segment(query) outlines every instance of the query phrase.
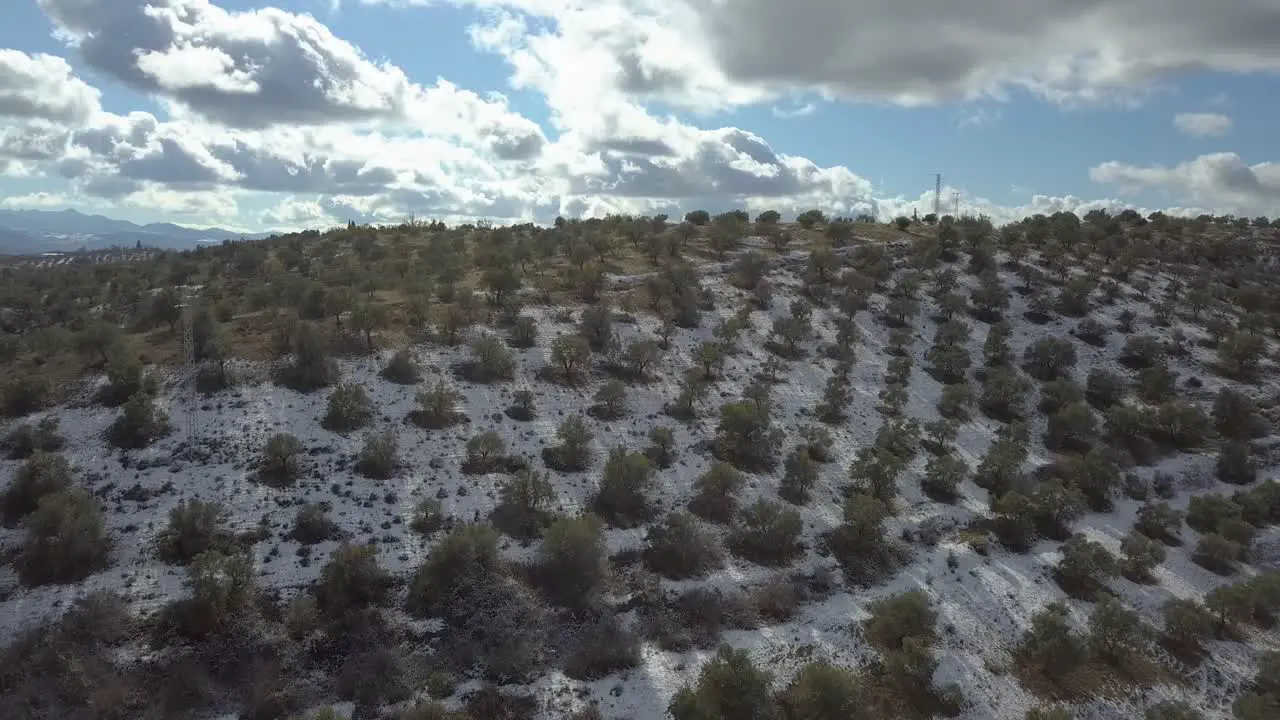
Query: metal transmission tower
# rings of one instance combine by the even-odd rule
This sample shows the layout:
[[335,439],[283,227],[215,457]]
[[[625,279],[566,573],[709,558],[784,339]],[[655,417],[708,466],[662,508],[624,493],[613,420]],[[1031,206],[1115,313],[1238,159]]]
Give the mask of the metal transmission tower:
[[187,404],[185,411],[187,436],[188,444],[193,446],[198,433],[197,421],[198,401],[196,359],[194,337],[194,293],[189,285],[183,289],[183,300],[182,304],[183,312],[183,347],[186,366]]
[[940,201],[942,185],[942,173],[935,173],[935,194],[933,202],[933,213],[936,218],[941,218],[940,207]]
[[958,219],[960,210],[960,201],[961,193],[958,191],[953,191],[953,211],[952,216]]

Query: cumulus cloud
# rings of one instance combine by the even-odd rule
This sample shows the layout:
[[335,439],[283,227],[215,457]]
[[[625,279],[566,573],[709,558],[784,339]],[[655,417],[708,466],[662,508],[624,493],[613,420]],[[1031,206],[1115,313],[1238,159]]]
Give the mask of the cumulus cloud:
[[1242,215],[1259,214],[1280,215],[1280,163],[1266,162],[1249,165],[1237,154],[1228,152],[1203,155],[1171,167],[1160,165],[1142,167],[1112,161],[1090,169],[1090,177],[1097,182],[1116,186],[1123,191],[1135,191],[1153,189],[1167,192],[1185,202]]
[[77,124],[89,117],[99,109],[99,91],[73,76],[71,66],[62,58],[45,54],[30,55],[14,49],[0,49],[0,118],[27,120],[33,119]]
[[1181,113],[1174,116],[1174,125],[1179,131],[1194,137],[1217,137],[1225,134],[1234,126],[1231,118],[1223,114],[1217,113]]
[[[748,104],[807,108],[843,95],[910,104],[997,91],[1010,83],[1067,93],[1087,63],[1066,44],[1026,42],[1020,38],[1037,12],[1111,21],[1120,15],[1102,3],[1066,14],[1054,1],[1034,0],[995,26],[1010,37],[991,41],[1011,52],[994,66],[987,43],[947,34],[899,77],[893,68],[862,69],[894,58],[896,51],[865,39],[906,27],[898,9],[864,8],[863,21],[894,20],[875,32],[862,27],[844,7],[806,1],[791,4],[784,21],[773,4],[740,0],[390,0],[397,5],[448,2],[482,7],[486,12],[469,33],[476,48],[499,54],[510,66],[510,86],[540,94],[550,113],[549,131],[513,110],[504,95],[461,88],[440,77],[427,86],[389,62],[376,62],[312,16],[275,9],[229,11],[208,0],[38,0],[83,65],[153,97],[163,112],[103,112],[95,89],[75,78],[64,59],[7,52],[0,60],[22,71],[0,74],[0,112],[19,121],[0,125],[0,171],[62,177],[81,199],[143,207],[208,224],[288,228],[356,221],[397,222],[408,216],[548,222],[558,215],[659,212],[677,216],[692,208],[799,211],[814,207],[845,215],[868,213],[884,218],[931,208],[932,198],[881,197],[853,170],[779,152],[764,137],[737,127],[702,127],[652,110],[659,103],[706,112]],[[1092,209],[1084,200],[1038,196],[1016,208],[968,198],[961,209],[1007,220],[1025,212]],[[938,4],[942,26],[976,33],[979,22]],[[1174,66],[1158,62],[1136,76],[1116,65],[1100,76],[1122,84]],[[770,48],[730,48],[771,22]],[[1127,40],[1108,49],[1117,62],[1146,40]],[[1036,74],[1045,47],[1057,47],[1048,74]],[[801,48],[789,28],[805,24],[814,35]],[[863,38],[864,43],[823,43],[834,32]],[[974,17],[993,10],[995,0],[981,0]],[[1267,8],[1260,4],[1247,17],[1263,23]],[[908,1],[918,12],[934,7],[924,0]],[[787,51],[817,62],[808,67]],[[948,72],[932,67],[947,57]],[[1207,53],[1209,67],[1222,57]]]

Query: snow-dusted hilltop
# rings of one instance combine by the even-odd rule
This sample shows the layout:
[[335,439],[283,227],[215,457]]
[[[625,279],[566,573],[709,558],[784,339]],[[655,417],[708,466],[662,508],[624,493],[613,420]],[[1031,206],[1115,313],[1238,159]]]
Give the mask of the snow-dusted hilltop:
[[5,291],[8,357],[0,592],[0,717],[773,718],[1279,718],[1280,486],[1275,481],[1275,285],[1239,260],[1252,241],[1175,220],[1099,216],[1038,218],[997,231],[975,218],[893,228],[817,218],[806,228],[730,215],[672,226],[646,218],[565,223],[562,228],[362,228],[166,255],[114,268],[28,267]]

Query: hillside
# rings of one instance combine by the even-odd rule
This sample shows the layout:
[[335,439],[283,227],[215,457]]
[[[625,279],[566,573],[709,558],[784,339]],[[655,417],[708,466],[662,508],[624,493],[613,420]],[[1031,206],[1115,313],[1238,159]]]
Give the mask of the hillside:
[[[331,705],[347,715],[407,718],[1101,718],[1273,718],[1279,697],[1280,502],[1274,290],[1256,268],[1267,240],[1235,228],[1155,218],[1035,218],[998,230],[973,217],[897,227],[823,219],[809,229],[724,215],[700,225],[615,217],[548,228],[358,227],[171,254],[115,266],[14,269],[4,290],[7,441],[0,578],[2,717],[290,717]],[[190,294],[197,370],[182,366],[182,296]]]

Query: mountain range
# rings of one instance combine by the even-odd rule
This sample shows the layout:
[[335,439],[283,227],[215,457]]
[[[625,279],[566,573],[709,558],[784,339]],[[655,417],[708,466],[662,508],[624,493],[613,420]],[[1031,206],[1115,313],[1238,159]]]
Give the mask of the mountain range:
[[143,225],[98,215],[82,213],[73,209],[54,211],[0,209],[0,254],[15,255],[101,250],[117,247],[134,247],[140,244],[145,247],[171,249],[190,249],[203,244],[242,239],[259,239],[271,233],[247,234],[219,228],[191,228],[169,223],[154,223]]

